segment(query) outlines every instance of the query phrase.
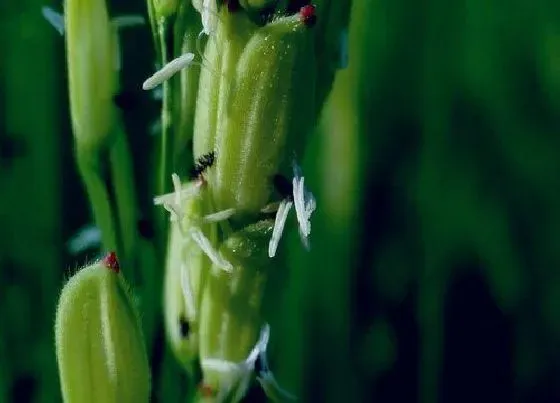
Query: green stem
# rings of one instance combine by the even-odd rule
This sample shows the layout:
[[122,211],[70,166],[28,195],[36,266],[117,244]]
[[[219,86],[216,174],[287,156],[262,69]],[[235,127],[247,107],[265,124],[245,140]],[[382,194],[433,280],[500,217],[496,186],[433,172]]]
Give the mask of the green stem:
[[119,246],[117,230],[115,226],[114,216],[111,205],[109,194],[104,180],[102,175],[99,157],[83,150],[78,146],[76,158],[79,170],[86,189],[95,221],[98,228],[100,228],[103,245],[107,250],[114,250],[119,253]]
[[144,334],[148,346],[153,342],[155,329],[156,317],[160,310],[161,291],[159,286],[163,280],[156,269],[157,261],[156,254],[153,243],[139,237],[137,230],[137,219],[138,205],[134,177],[133,164],[126,133],[120,121],[114,133],[115,139],[111,147],[110,154],[112,181],[116,202],[121,237],[123,245],[123,267],[134,268],[136,279],[142,285],[141,290]]
[[123,248],[121,259],[126,267],[132,263],[133,250],[137,241],[137,233],[136,229],[137,219],[136,193],[132,160],[126,134],[120,122],[117,123],[114,135],[114,140],[109,151],[110,155],[111,174],[112,184],[116,201],[117,214],[119,225],[121,239]]
[[[171,179],[170,161],[172,145],[172,89],[170,80],[163,81],[163,96],[161,116],[162,130],[160,149],[160,162],[159,160],[160,169],[158,193],[163,194],[168,193],[170,187]],[[166,41],[168,26],[167,20],[161,20],[158,24],[158,30],[161,52],[161,61],[162,66],[169,62],[168,47]],[[163,209],[159,209],[158,219],[159,225],[158,225],[162,239],[166,239],[168,226],[167,215]],[[163,246],[166,244],[165,240],[162,245]]]
[[154,41],[154,45],[156,56],[156,60],[160,60],[161,58],[160,42],[158,38],[157,27],[158,24],[156,19],[156,15],[153,2],[152,0],[147,0],[147,11],[150,23],[151,30],[152,34],[152,37]]

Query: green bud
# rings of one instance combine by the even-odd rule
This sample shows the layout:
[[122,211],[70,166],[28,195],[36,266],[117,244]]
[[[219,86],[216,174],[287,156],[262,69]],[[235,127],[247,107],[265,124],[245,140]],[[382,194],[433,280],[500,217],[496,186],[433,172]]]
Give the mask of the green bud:
[[233,208],[242,213],[256,213],[269,201],[272,177],[280,171],[288,172],[293,152],[299,154],[305,143],[306,136],[316,122],[315,103],[315,59],[312,30],[297,13],[293,16],[280,18],[254,31],[237,59],[229,48],[239,45],[232,34],[217,35],[215,47],[207,47],[207,54],[212,70],[221,72],[218,78],[215,72],[212,84],[204,88],[202,78],[199,94],[199,100],[211,102],[212,114],[201,112],[203,102],[198,103],[194,140],[195,159],[214,148],[217,157],[214,169],[208,176],[208,180],[213,202],[218,210]]
[[114,117],[114,110],[112,100],[115,93],[118,78],[117,65],[118,61],[116,55],[117,51],[116,32],[109,19],[105,0],[65,0],[65,26],[71,114],[73,130],[78,147],[85,149],[96,149],[103,145],[112,128]]
[[181,364],[192,374],[197,370],[198,348],[198,316],[201,282],[204,271],[209,269],[208,261],[200,248],[187,233],[190,227],[198,224],[198,218],[201,214],[202,199],[199,195],[190,199],[186,200],[184,207],[185,213],[181,223],[175,222],[171,227],[164,287],[164,307],[166,331],[173,352]]
[[256,28],[249,20],[244,13],[228,13],[224,7],[220,17],[221,21],[214,35],[207,43],[204,55],[205,68],[201,70],[194,125],[193,148],[195,160],[201,156],[215,150],[216,136],[218,125],[223,126],[223,116],[229,107],[230,84],[234,76],[237,63],[245,45]]
[[[206,359],[216,359],[236,363],[245,360],[256,342],[263,323],[261,316],[261,304],[271,263],[267,253],[267,248],[273,225],[273,220],[260,221],[230,235],[221,245],[220,254],[233,265],[232,272],[226,272],[214,266],[203,290],[199,329],[200,333],[200,359],[203,364]],[[204,384],[218,390],[234,380],[235,372],[230,379],[221,371],[202,366]]]
[[129,289],[122,276],[114,253],[110,253],[104,259],[82,269],[68,281],[61,293],[56,314],[55,329],[56,352],[64,403],[79,403],[96,402],[135,403],[148,402],[150,393],[150,379],[148,361],[138,315],[133,304]]

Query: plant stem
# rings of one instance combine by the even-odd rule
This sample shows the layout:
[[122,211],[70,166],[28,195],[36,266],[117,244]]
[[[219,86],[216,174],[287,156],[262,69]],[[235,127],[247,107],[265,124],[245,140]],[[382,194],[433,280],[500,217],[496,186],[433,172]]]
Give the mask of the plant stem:
[[[160,162],[159,160],[160,171],[158,189],[159,194],[164,194],[168,192],[171,176],[170,165],[171,150],[173,142],[171,138],[172,134],[172,89],[170,80],[167,80],[162,83],[163,89],[163,95],[161,117],[162,128],[160,148]],[[164,19],[158,22],[158,30],[161,52],[161,62],[162,66],[169,62],[169,50],[173,47],[168,45],[166,39],[167,39],[168,25],[167,20]],[[160,234],[162,241],[161,248],[161,252],[165,254],[165,247],[166,243],[168,222],[166,213],[163,209],[159,209],[158,219]]]
[[152,343],[156,329],[157,316],[159,312],[161,296],[160,286],[162,279],[156,267],[158,262],[153,242],[141,238],[138,233],[137,224],[138,201],[134,178],[133,164],[127,137],[121,121],[116,125],[114,141],[111,147],[110,154],[112,181],[116,203],[121,237],[123,245],[123,267],[128,267],[135,270],[134,274],[141,287],[141,304],[144,315],[143,321],[145,338],[148,346]]
[[124,263],[125,267],[132,263],[133,250],[137,242],[137,233],[136,229],[137,217],[136,192],[134,178],[133,166],[126,134],[120,122],[116,126],[113,142],[110,149],[110,158],[112,186],[114,191],[120,233],[123,249],[121,259]]
[[98,155],[94,155],[78,146],[76,157],[79,170],[87,192],[95,222],[101,232],[102,242],[105,249],[120,252],[117,230],[115,226],[114,215],[112,209],[109,195],[101,170],[100,161]]

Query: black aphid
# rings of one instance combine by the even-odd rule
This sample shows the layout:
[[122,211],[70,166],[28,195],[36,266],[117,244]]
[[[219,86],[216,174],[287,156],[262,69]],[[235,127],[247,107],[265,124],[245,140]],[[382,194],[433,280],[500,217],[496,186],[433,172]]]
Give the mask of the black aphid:
[[190,174],[191,179],[195,179],[200,177],[206,170],[214,164],[215,160],[215,152],[213,151],[199,157],[196,161],[193,168],[191,169]]

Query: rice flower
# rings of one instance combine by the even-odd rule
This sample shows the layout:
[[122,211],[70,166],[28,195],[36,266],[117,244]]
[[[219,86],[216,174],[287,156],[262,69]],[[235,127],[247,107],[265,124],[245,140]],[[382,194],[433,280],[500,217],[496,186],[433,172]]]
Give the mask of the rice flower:
[[72,277],[64,287],[61,293],[56,313],[55,330],[56,353],[60,377],[62,395],[65,403],[85,403],[89,402],[140,403],[149,401],[150,391],[150,374],[146,350],[138,316],[128,287],[121,273],[118,262],[114,253],[109,253],[101,260],[83,268]]

